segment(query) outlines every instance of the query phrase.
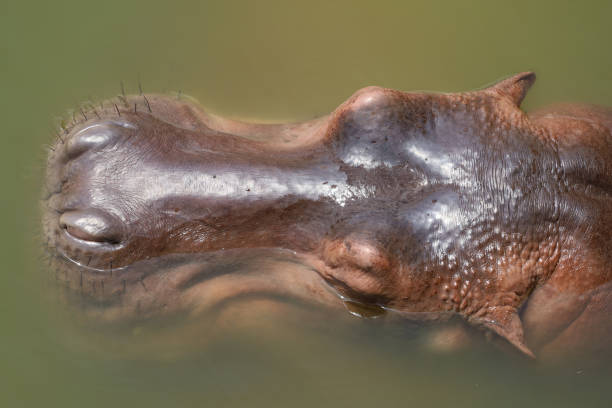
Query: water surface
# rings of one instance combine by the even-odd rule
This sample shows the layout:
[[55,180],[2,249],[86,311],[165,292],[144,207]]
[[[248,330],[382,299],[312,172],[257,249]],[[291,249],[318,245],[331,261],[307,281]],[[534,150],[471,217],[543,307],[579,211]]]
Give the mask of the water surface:
[[554,367],[529,362],[487,346],[451,354],[434,354],[423,350],[422,336],[400,326],[350,320],[349,316],[322,315],[295,307],[295,314],[279,316],[271,313],[249,319],[252,324],[232,330],[231,325],[203,346],[194,339],[204,330],[191,322],[158,322],[104,332],[91,322],[85,333],[74,328],[71,314],[49,306],[47,280],[55,278],[38,255],[38,200],[45,157],[43,145],[52,139],[53,118],[82,101],[115,96],[122,80],[128,92],[137,92],[139,81],[147,92],[181,91],[194,96],[214,112],[233,117],[268,121],[308,119],[329,112],[359,87],[377,85],[406,90],[458,91],[476,88],[513,73],[534,69],[540,78],[523,105],[528,110],[557,101],[584,101],[612,106],[611,4],[607,2],[495,1],[387,1],[287,2],[263,1],[91,2],[60,0],[52,2],[5,4],[0,15],[2,154],[0,173],[4,190],[0,204],[4,232],[0,241],[4,263],[0,277],[2,333],[0,337],[0,405],[13,407],[202,406],[395,406],[536,407],[611,406],[608,364],[597,367],[578,363]]

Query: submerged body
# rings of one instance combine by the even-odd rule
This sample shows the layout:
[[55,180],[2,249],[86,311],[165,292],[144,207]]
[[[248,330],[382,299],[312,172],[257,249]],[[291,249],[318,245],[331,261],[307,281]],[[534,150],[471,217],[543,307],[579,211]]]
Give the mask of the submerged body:
[[[69,286],[103,300],[106,307],[121,305],[114,314],[151,313],[211,303],[211,299],[251,292],[268,292],[306,299],[333,307],[345,301],[397,311],[407,317],[442,318],[459,314],[470,323],[500,335],[529,356],[538,351],[584,348],[606,349],[612,336],[610,312],[612,301],[612,110],[585,106],[567,106],[526,116],[518,107],[536,76],[526,72],[479,91],[457,94],[408,93],[373,87],[360,90],[328,116],[308,122],[284,125],[243,124],[204,113],[194,103],[151,95],[125,98],[82,113],[83,122],[65,128],[49,157],[43,226],[48,247],[57,255]],[[299,274],[259,273],[257,280],[237,275],[216,290],[209,277],[221,274],[227,277],[254,254],[288,260],[307,266]]]

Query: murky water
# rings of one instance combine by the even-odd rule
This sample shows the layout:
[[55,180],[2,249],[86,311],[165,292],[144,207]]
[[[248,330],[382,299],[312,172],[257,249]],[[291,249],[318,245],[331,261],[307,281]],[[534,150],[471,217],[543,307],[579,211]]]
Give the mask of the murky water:
[[[408,90],[456,91],[476,88],[516,71],[535,70],[540,78],[523,106],[528,110],[553,102],[567,100],[612,105],[611,3],[603,1],[574,3],[517,1],[429,2],[345,1],[274,2],[270,1],[92,2],[58,0],[36,4],[6,2],[0,15],[0,81],[3,130],[0,170],[4,192],[0,201],[3,232],[0,242],[4,266],[1,272],[0,405],[9,407],[204,406],[413,406],[611,406],[610,368],[576,363],[557,368],[529,362],[488,345],[458,353],[434,354],[422,348],[426,332],[417,334],[402,325],[366,322],[291,306],[290,313],[277,314],[272,300],[242,299],[270,312],[247,317],[237,328],[229,324],[212,335],[194,321],[144,323],[108,331],[91,321],[84,331],[75,328],[73,315],[49,306],[47,280],[51,276],[38,256],[38,198],[45,153],[41,145],[51,140],[52,118],[83,100],[111,97],[118,92],[121,79],[129,91],[137,92],[139,80],[147,92],[182,91],[192,95],[214,111],[229,116],[270,121],[307,119],[329,112],[355,90],[370,84]],[[241,310],[239,302],[230,307]]]

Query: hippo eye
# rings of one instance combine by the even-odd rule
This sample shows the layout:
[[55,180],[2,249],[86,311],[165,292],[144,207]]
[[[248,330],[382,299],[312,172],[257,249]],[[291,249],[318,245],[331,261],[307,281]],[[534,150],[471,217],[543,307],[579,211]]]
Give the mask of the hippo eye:
[[104,243],[116,245],[122,241],[121,226],[118,221],[109,215],[93,210],[86,211],[70,211],[62,214],[59,220],[60,228],[64,229],[68,235],[79,240],[94,243]]

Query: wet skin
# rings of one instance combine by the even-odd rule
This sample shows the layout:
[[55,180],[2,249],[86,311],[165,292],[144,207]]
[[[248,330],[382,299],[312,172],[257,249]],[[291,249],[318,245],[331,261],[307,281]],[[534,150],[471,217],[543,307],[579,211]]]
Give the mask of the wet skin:
[[[607,350],[612,336],[612,267],[612,111],[594,106],[562,106],[527,115],[518,107],[536,76],[525,72],[478,91],[456,94],[407,93],[370,86],[357,92],[328,116],[305,123],[270,125],[240,123],[205,113],[193,101],[153,95],[124,97],[76,113],[81,118],[65,126],[49,154],[43,220],[45,241],[67,285],[101,303],[112,318],[135,314],[146,316],[192,309],[204,310],[219,301],[248,293],[281,295],[332,308],[342,308],[343,302],[390,310],[408,318],[443,319],[458,314],[471,324],[501,336],[524,353],[564,353],[570,350]],[[285,266],[244,274],[236,271],[256,259],[279,259]]]

